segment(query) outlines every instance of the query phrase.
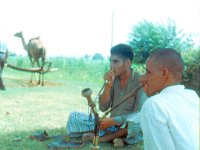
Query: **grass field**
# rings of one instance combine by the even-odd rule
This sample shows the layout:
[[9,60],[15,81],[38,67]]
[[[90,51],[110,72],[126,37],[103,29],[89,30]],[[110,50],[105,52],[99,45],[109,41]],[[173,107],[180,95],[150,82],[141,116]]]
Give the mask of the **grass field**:
[[[65,127],[68,116],[71,111],[75,111],[88,112],[87,102],[86,99],[81,96],[81,91],[85,88],[90,87],[93,91],[93,99],[100,89],[103,82],[103,75],[108,68],[108,64],[107,61],[99,62],[90,62],[80,59],[79,60],[60,58],[52,58],[53,66],[52,67],[58,68],[58,71],[45,74],[45,86],[38,86],[29,83],[30,73],[13,70],[9,68],[5,68],[3,74],[4,83],[6,87],[6,91],[0,91],[0,103],[1,101],[0,110],[0,150],[43,150],[48,149],[46,145],[52,141],[39,142],[26,137],[36,131],[42,131],[46,130],[50,136],[62,134],[62,135],[66,134]],[[27,67],[30,65],[26,62],[30,62],[25,58],[12,58],[8,62],[23,67]],[[114,149],[112,143],[101,143],[100,145],[102,150],[110,150]],[[138,150],[143,148],[142,144],[140,143],[135,146],[131,146],[129,145],[121,149],[133,149]],[[87,145],[79,149],[86,150],[90,148]]]

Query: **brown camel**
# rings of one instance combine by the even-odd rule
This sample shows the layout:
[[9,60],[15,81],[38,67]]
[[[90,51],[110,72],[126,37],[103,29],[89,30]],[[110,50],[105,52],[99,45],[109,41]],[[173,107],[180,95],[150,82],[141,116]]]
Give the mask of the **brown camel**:
[[[38,67],[39,67],[43,66],[46,58],[46,49],[43,45],[43,44],[40,39],[40,37],[36,37],[29,40],[28,44],[25,43],[25,38],[24,40],[23,33],[21,32],[17,32],[19,33],[14,34],[14,36],[21,38],[22,42],[23,45],[25,50],[26,50],[32,66],[32,69],[35,65],[36,62]],[[41,73],[39,73],[39,79],[35,78],[37,79],[37,84],[40,84]],[[32,80],[33,74],[32,72],[30,81],[32,84]],[[41,63],[40,65],[39,60],[41,57]],[[43,81],[42,84],[43,85],[44,85]]]

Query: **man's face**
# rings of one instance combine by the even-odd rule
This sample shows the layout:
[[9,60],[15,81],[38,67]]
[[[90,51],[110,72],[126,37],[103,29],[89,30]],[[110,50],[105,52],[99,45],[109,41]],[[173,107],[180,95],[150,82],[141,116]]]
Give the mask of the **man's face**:
[[155,64],[153,61],[153,59],[148,59],[146,63],[146,71],[145,75],[141,76],[140,81],[143,84],[145,84],[144,89],[145,93],[149,96],[151,96],[162,90],[165,84],[165,79],[163,74],[163,70],[157,66],[159,66],[159,64]]
[[120,75],[124,73],[125,73],[125,72],[127,68],[128,67],[129,67],[127,63],[128,60],[125,60],[120,57],[121,56],[115,55],[111,55],[110,60],[110,67],[114,72],[115,76]]

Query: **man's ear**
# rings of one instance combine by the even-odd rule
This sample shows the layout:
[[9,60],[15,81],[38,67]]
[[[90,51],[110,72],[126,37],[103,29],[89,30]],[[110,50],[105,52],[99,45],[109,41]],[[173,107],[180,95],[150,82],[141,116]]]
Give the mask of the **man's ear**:
[[131,61],[128,59],[127,61],[126,59],[126,63],[127,67],[130,67],[131,65]]
[[162,76],[166,78],[170,77],[169,76],[169,72],[168,68],[163,68],[162,71]]

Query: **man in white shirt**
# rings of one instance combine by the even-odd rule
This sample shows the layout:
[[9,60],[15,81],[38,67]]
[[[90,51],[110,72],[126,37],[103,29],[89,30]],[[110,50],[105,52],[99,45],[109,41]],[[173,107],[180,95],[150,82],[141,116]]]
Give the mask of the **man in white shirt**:
[[199,150],[199,98],[195,91],[187,89],[185,89],[184,85],[180,85],[183,69],[184,68],[183,61],[179,53],[172,49],[163,48],[161,49],[156,49],[149,57],[146,62],[146,71],[145,75],[141,76],[140,81],[144,86],[144,91],[149,97],[144,104],[142,108],[141,114],[141,118],[140,122],[143,133],[144,139],[144,149],[147,150]]

